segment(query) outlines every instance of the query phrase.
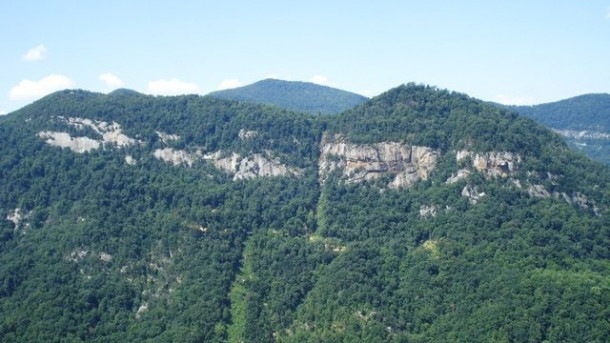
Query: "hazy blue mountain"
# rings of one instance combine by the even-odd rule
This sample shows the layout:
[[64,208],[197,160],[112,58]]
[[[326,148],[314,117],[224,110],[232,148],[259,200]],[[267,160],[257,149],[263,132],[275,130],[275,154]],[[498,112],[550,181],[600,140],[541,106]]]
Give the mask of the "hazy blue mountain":
[[561,136],[527,118],[461,94],[413,84],[399,86],[339,114],[317,115],[207,96],[154,97],[123,90],[106,95],[79,90],[59,91],[0,119],[0,342],[72,341],[161,342],[541,342],[610,342],[610,170],[569,147]]
[[366,97],[351,92],[307,82],[291,81],[287,81],[272,79],[266,79],[246,86],[214,92],[208,95],[225,99],[254,103],[274,105],[290,110],[315,114],[336,114],[353,107],[366,101]]
[[610,165],[610,94],[587,94],[555,102],[531,106],[510,106],[511,109],[542,124],[555,130],[565,137],[571,146],[586,153],[593,158]]

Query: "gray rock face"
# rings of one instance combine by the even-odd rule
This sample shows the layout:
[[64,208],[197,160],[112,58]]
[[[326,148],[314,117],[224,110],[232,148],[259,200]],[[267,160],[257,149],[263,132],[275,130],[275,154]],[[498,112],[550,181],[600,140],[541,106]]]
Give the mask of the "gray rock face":
[[84,153],[96,149],[97,149],[102,145],[99,141],[86,137],[71,137],[68,133],[64,132],[42,131],[36,135],[44,140],[49,145],[55,146],[63,148],[68,148],[74,152],[79,153]]
[[458,162],[468,157],[472,158],[472,165],[477,171],[482,172],[488,177],[508,177],[516,174],[522,162],[520,155],[511,152],[501,151],[495,151],[483,153],[474,153],[466,150],[457,151],[456,158]]
[[486,195],[484,192],[479,192],[478,188],[475,184],[474,186],[470,185],[466,185],[462,190],[461,195],[465,197],[469,198],[469,202],[472,204],[475,204]]
[[592,201],[588,199],[586,195],[578,192],[570,196],[570,195],[564,192],[551,192],[542,185],[535,184],[537,185],[530,185],[527,190],[528,194],[532,197],[543,198],[550,198],[561,199],[567,203],[572,205],[576,205],[583,210],[588,211],[592,211],[595,215],[599,216],[600,215],[598,206]]
[[415,146],[409,146],[396,142],[384,142],[365,145],[348,143],[340,136],[336,136],[331,139],[324,134],[321,144],[321,156],[319,162],[319,175],[322,183],[326,180],[330,172],[340,169],[348,182],[359,182],[365,180],[371,180],[387,174],[395,175],[393,181],[388,184],[389,187],[394,188],[408,187],[417,181],[427,179],[436,164],[441,151],[429,147]]
[[437,213],[437,207],[433,205],[432,206],[426,205],[421,205],[419,211],[420,217],[424,218],[431,217],[436,217]]
[[235,172],[234,180],[245,179],[251,179],[257,177],[264,177],[285,176],[289,175],[294,176],[299,176],[300,173],[294,169],[286,166],[276,161],[269,160],[260,154],[253,154],[252,156],[247,156],[240,160]]
[[249,130],[242,129],[239,130],[238,136],[241,140],[245,140],[256,136],[258,135],[258,132],[257,131]]
[[120,126],[117,122],[110,123],[99,121],[93,121],[89,119],[77,118],[70,118],[66,119],[62,117],[57,117],[69,125],[81,129],[88,127],[92,129],[100,136],[95,139],[86,136],[80,137],[71,137],[69,133],[52,131],[42,131],[37,134],[40,138],[44,139],[47,144],[64,148],[68,148],[77,153],[83,153],[97,149],[108,144],[113,144],[119,147],[125,147],[136,143],[137,141],[123,134]]
[[452,176],[447,179],[446,182],[448,184],[452,184],[470,175],[470,170],[468,169],[461,169],[457,171],[457,173],[452,174]]
[[180,139],[181,138],[179,135],[175,134],[170,134],[159,131],[155,131],[159,138],[160,138],[162,142],[166,144],[172,141],[175,141]]
[[183,150],[177,150],[170,148],[165,148],[163,149],[156,149],[153,154],[155,158],[162,160],[166,162],[170,162],[176,166],[183,165],[192,166],[194,162],[198,159],[198,155],[189,153]]
[[551,197],[551,193],[542,185],[530,185],[527,190],[530,197],[550,198]]
[[212,153],[204,155],[204,159],[212,161],[216,167],[234,175],[233,180],[250,179],[258,177],[293,176],[297,177],[301,175],[301,171],[291,167],[282,164],[278,161],[262,154],[254,154],[243,157],[236,153],[232,153],[229,157],[223,157],[221,152]]

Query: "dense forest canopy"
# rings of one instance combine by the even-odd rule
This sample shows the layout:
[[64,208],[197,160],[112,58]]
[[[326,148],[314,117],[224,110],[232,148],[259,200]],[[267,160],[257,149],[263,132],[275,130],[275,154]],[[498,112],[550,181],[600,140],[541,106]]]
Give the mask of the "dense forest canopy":
[[1,154],[0,165],[0,341],[146,341],[265,342],[608,341],[610,329],[610,193],[608,168],[570,149],[559,135],[515,113],[461,94],[408,83],[336,115],[315,115],[206,96],[151,97],[123,89],[107,95],[75,90],[58,92],[0,119]]

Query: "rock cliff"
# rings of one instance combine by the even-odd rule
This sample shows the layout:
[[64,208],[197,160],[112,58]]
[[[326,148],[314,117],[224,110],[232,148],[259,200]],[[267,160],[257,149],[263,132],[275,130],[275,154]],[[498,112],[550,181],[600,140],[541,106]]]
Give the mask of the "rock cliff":
[[203,158],[211,161],[216,167],[234,175],[233,180],[250,179],[258,177],[293,176],[297,177],[302,174],[298,169],[287,166],[281,163],[276,159],[272,157],[269,151],[264,155],[258,153],[243,157],[236,153],[234,153],[224,158],[221,151],[204,155]]
[[153,154],[155,158],[162,160],[166,162],[170,162],[176,166],[183,165],[192,166],[194,162],[199,158],[199,153],[193,154],[189,153],[183,150],[177,150],[170,148],[165,148],[163,149],[156,149]]
[[468,157],[472,158],[472,165],[477,171],[482,172],[488,177],[503,177],[512,176],[516,174],[522,162],[520,155],[511,152],[501,151],[495,151],[483,153],[476,153],[465,150],[461,150],[456,153],[456,159],[458,162]]
[[134,144],[138,141],[123,134],[120,125],[115,122],[109,123],[101,121],[95,121],[87,119],[72,117],[67,119],[60,116],[58,119],[68,125],[82,130],[86,127],[91,128],[100,137],[92,138],[86,136],[72,137],[68,132],[46,131],[42,131],[37,134],[40,138],[44,139],[47,144],[64,148],[68,148],[77,153],[82,153],[97,149],[108,144],[115,144],[118,148]]
[[337,135],[331,138],[325,134],[322,139],[321,146],[321,153],[319,163],[319,174],[321,182],[325,181],[333,170],[341,170],[348,183],[375,179],[383,175],[389,174],[394,176],[393,180],[387,185],[393,188],[409,187],[418,180],[426,180],[436,164],[441,151],[428,147],[418,146],[410,146],[396,142],[383,142],[371,144],[353,144],[345,141],[344,137]]

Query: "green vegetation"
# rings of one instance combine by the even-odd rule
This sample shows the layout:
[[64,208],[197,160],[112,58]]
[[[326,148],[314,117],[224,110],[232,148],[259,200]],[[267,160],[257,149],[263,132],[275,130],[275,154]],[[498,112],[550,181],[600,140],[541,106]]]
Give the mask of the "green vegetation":
[[[609,341],[610,337],[610,174],[607,167],[569,149],[561,137],[528,119],[464,95],[409,83],[389,91],[339,115],[311,115],[265,106],[199,96],[153,97],[123,90],[106,95],[80,91],[61,91],[0,119],[0,318],[0,341],[102,341],[387,342],[488,341],[505,342]],[[318,175],[322,134],[362,145],[389,141],[438,148],[441,154],[429,177],[406,188],[387,188],[389,176],[350,184],[337,170],[321,183]],[[50,145],[37,135],[41,131],[67,132],[73,137],[103,137],[91,127],[69,125],[65,119],[73,117],[120,124],[122,133],[139,142],[121,147],[113,143],[82,153]],[[299,174],[238,179],[202,156],[219,152],[221,156],[260,154],[298,170]],[[456,156],[462,149],[477,154],[508,150],[523,159],[510,177],[491,177],[471,167],[472,172],[450,184],[447,179],[473,163],[473,156],[457,162]],[[197,156],[191,164],[166,162],[154,157],[154,150],[168,148]],[[483,195],[475,201],[463,195],[468,186]],[[533,185],[548,191],[548,195],[533,195]],[[423,215],[422,208],[435,208],[434,214]]]
[[552,103],[530,106],[510,106],[509,108],[546,126],[560,131],[565,137],[570,146],[585,153],[595,159],[610,165],[610,94],[588,94]]
[[306,82],[286,81],[271,79],[266,79],[247,86],[210,93],[209,95],[215,97],[230,100],[234,100],[252,103],[273,105],[294,111],[311,113],[312,114],[336,114],[342,112],[366,101],[366,97],[353,93],[329,87]]

